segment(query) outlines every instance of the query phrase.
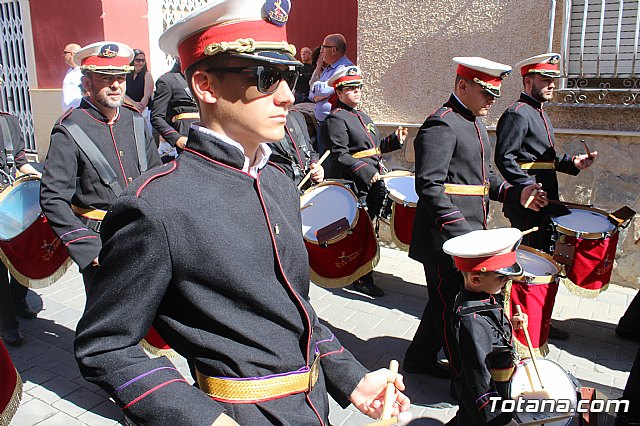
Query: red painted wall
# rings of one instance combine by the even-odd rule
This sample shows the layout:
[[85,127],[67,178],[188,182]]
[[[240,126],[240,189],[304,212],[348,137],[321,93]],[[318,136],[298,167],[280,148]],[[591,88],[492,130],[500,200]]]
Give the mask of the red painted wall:
[[38,83],[38,89],[60,88],[68,66],[64,62],[63,51],[65,46],[70,43],[76,43],[82,46],[98,40],[104,39],[103,26],[100,17],[102,13],[101,2],[97,0],[33,0],[29,1]]
[[347,57],[355,63],[357,59],[357,21],[358,13],[357,0],[292,0],[291,10],[287,28],[289,42],[293,43],[299,51],[302,47],[306,46],[312,49],[321,45],[325,35],[333,33],[340,33],[344,35],[347,41]]
[[124,42],[134,48],[140,48],[148,54],[149,44],[147,15],[147,0],[30,0],[31,22],[34,44],[38,89],[50,89],[61,88],[64,76],[68,68],[64,61],[63,54],[64,47],[71,42],[84,46],[98,41],[109,40]]

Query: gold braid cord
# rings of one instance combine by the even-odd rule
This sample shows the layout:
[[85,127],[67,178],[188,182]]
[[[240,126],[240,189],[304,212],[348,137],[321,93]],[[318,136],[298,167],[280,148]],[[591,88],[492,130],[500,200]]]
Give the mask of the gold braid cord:
[[267,50],[273,50],[286,52],[295,55],[296,51],[295,46],[285,41],[279,42],[257,42],[251,38],[240,39],[230,42],[213,43],[207,46],[204,50],[204,54],[210,56],[225,52],[248,53],[252,53],[256,51]]
[[175,350],[171,349],[162,349],[155,346],[151,344],[144,338],[139,344],[147,353],[153,356],[158,357],[177,358],[179,355]]
[[0,412],[0,426],[8,426],[13,416],[19,407],[22,396],[23,383],[19,374],[16,369],[16,384],[12,395],[4,411]]
[[84,65],[80,67],[82,71],[100,72],[101,71],[117,71],[121,72],[126,73],[133,71],[134,67],[129,65],[123,66],[116,66],[110,65],[106,66]]

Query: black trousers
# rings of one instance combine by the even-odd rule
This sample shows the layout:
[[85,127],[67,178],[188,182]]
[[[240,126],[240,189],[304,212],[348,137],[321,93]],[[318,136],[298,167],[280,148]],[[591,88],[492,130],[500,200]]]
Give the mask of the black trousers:
[[621,318],[618,323],[620,327],[625,328],[629,330],[637,330],[637,327],[640,326],[640,290],[634,298]]
[[626,413],[620,412],[617,416],[615,426],[640,425],[640,347],[637,353],[625,388],[621,399],[629,400],[629,411]]
[[14,312],[14,306],[20,306],[26,303],[25,299],[28,291],[28,288],[20,284],[11,275],[11,278],[4,264],[0,262],[0,331],[4,331],[18,328],[19,324]]
[[432,364],[436,362],[438,352],[442,348],[455,374],[459,371],[460,361],[451,354],[449,342],[452,342],[451,322],[455,298],[464,285],[464,279],[462,273],[456,269],[452,258],[444,255],[437,265],[424,265],[429,299],[414,337],[405,355],[405,361],[414,364],[423,363]]

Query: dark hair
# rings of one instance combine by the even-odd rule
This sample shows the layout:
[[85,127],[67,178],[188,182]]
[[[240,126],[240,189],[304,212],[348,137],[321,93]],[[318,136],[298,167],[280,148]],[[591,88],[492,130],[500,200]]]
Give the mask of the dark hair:
[[312,53],[312,65],[315,70],[320,53],[321,47],[319,46],[315,48]]
[[[133,59],[130,63],[131,66],[133,66],[135,61],[135,57],[141,54],[145,56],[145,59],[146,59],[146,55],[142,50],[138,49],[133,49],[134,55]],[[146,60],[145,60],[145,63],[143,67],[140,72],[141,73],[145,76],[148,69],[147,65]]]

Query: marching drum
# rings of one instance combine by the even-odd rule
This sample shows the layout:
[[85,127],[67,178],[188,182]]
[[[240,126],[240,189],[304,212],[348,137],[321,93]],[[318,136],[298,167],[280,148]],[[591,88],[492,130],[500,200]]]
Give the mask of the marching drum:
[[0,193],[0,257],[16,280],[25,286],[33,288],[42,288],[54,283],[58,279],[63,276],[71,262],[64,246],[51,228],[47,220],[42,213],[39,202],[40,186],[40,178],[30,175],[26,175],[3,187]]
[[391,235],[394,243],[402,250],[408,250],[411,241],[414,218],[415,218],[418,196],[415,190],[415,176],[410,176],[392,177],[385,180],[389,199],[393,202],[391,213]]
[[360,206],[353,192],[339,182],[326,181],[307,190],[301,197],[301,210],[303,235],[308,252],[311,271],[311,280],[321,286],[330,288],[345,287],[374,269],[379,259],[379,249],[372,223],[365,209]]
[[[530,410],[536,412],[518,412],[516,420],[520,423],[532,422],[565,415],[576,411],[578,386],[574,378],[555,362],[544,359],[535,359],[540,374],[540,378],[544,384],[544,390],[540,385],[532,360],[528,359],[518,363],[510,382],[510,397],[516,402],[520,399],[526,399],[525,407],[534,407],[539,403],[540,410]],[[546,426],[568,426],[572,421],[572,417],[556,421],[542,423]],[[542,404],[542,400],[555,400],[556,406],[552,407]],[[558,402],[562,400],[568,406],[560,409]],[[550,411],[553,407],[557,411]]]
[[[528,315],[528,330],[530,335],[532,346],[538,356],[546,356],[549,351],[547,343],[552,313],[558,288],[558,281],[561,268],[550,256],[542,252],[526,246],[520,246],[516,253],[517,259],[523,269],[523,275],[515,278],[505,286],[505,314],[510,318],[516,310],[515,306],[520,305],[523,312]],[[529,354],[524,331],[520,329],[513,332],[514,338],[514,347],[521,356],[528,358]]]
[[618,227],[611,222],[607,213],[601,210],[589,207],[571,206],[567,215],[552,216],[551,220],[556,230],[559,234],[554,252],[554,259],[559,262],[565,264],[567,273],[567,280],[563,280],[569,291],[579,296],[586,297],[595,297],[607,288],[612,272],[616,249],[619,237]]

